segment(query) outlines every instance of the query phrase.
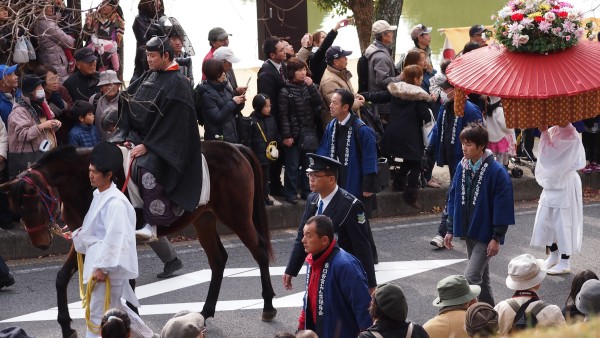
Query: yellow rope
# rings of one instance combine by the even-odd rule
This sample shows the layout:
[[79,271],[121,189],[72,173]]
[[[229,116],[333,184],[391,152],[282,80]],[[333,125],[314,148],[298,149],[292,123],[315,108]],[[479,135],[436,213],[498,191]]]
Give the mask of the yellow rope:
[[[97,284],[97,280],[92,275],[88,281],[88,286],[89,287],[85,288],[83,282],[83,256],[81,253],[77,253],[77,260],[78,268],[80,293],[80,297],[82,301],[82,306],[85,310],[85,315],[86,325],[89,331],[99,335],[101,325],[95,325],[90,319],[90,309],[91,299],[92,293],[95,288]],[[107,275],[105,279],[106,288],[105,292],[104,313],[110,308],[110,280]]]

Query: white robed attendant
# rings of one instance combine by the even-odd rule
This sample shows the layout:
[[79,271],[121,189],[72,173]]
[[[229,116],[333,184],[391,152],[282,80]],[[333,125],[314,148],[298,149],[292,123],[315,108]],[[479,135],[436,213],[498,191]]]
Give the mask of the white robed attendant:
[[570,273],[570,267],[568,257],[581,251],[583,226],[582,184],[577,170],[584,168],[586,164],[584,147],[574,126],[570,124],[564,127],[556,126],[542,131],[539,144],[539,154],[535,172],[536,181],[543,189],[540,197],[532,237],[529,245],[543,247],[557,244],[558,250],[553,251],[547,261],[548,273]]
[[[95,168],[114,168],[114,165],[94,164],[94,158],[101,158],[116,154],[111,147],[115,147],[120,157],[117,162],[122,163],[122,156],[120,150],[115,146],[102,142],[93,149],[90,167],[90,180],[92,185],[98,188],[94,191],[91,205],[84,219],[82,227],[73,232],[73,243],[76,251],[85,255],[82,278],[84,284],[90,287],[89,283],[93,277],[97,283],[91,295],[91,299],[89,303],[91,324],[99,327],[105,308],[106,278],[110,281],[110,308],[120,308],[126,311],[131,320],[131,329],[132,337],[152,337],[153,333],[143,322],[139,316],[125,305],[124,301],[128,301],[135,306],[139,306],[138,300],[128,280],[138,278],[138,265],[135,235],[136,216],[134,208],[125,196],[111,180],[114,169],[104,174]],[[101,337],[99,330],[91,330],[87,327],[86,337],[91,338]],[[97,148],[102,150],[95,155]],[[105,158],[98,160],[106,162]],[[105,152],[108,146],[109,152]]]

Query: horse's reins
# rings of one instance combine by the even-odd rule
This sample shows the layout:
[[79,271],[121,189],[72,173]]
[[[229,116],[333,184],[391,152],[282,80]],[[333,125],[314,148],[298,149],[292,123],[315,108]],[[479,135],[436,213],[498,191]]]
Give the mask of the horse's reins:
[[[25,175],[19,179],[33,186],[39,195],[49,217],[48,222],[39,225],[31,228],[24,226],[24,230],[28,233],[33,233],[38,232],[50,227],[51,224],[56,224],[56,220],[60,217],[60,198],[54,193],[54,189],[48,184],[42,173],[37,170],[31,168],[27,171],[33,174],[41,180],[44,187],[48,193],[44,192],[33,179]],[[36,195],[23,194],[24,197],[31,197]]]

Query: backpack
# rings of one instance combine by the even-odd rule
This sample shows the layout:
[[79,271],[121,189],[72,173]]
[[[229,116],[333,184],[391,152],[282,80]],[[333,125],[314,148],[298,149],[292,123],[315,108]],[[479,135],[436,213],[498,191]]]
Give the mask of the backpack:
[[194,106],[198,123],[200,126],[204,126],[205,120],[204,120],[202,104],[203,104],[202,97],[204,92],[205,94],[206,90],[206,89],[203,85],[203,81],[199,83],[198,83],[195,88],[193,93],[194,99]]
[[511,329],[508,333],[513,333],[525,330],[529,328],[536,327],[538,323],[536,316],[548,305],[540,301],[538,304],[536,304],[530,312],[526,312],[527,307],[533,302],[540,300],[536,298],[532,298],[519,307],[518,303],[513,299],[509,299],[507,302],[516,313],[513,322]]

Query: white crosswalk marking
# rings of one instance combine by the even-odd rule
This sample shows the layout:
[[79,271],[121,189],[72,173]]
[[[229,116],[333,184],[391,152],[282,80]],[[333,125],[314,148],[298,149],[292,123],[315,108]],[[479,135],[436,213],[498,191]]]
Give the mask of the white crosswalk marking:
[[[399,279],[465,261],[465,259],[448,259],[444,260],[429,260],[382,262],[375,266],[376,275],[378,283],[382,283]],[[211,277],[210,269],[206,269],[137,287],[136,294],[140,300],[150,297],[209,282]],[[190,303],[158,304],[143,304],[139,309],[140,315],[152,315],[178,313],[182,309],[200,312],[205,302],[192,302]],[[218,301],[216,311],[229,311],[249,309],[263,309],[263,299],[243,299],[241,300]],[[56,320],[58,312],[57,307],[3,320],[1,323],[37,321],[52,321]],[[304,291],[273,299],[273,304],[275,308],[301,307]],[[260,273],[259,268],[233,268],[224,270],[224,278],[236,278],[259,277]],[[81,307],[81,302],[77,301],[69,304],[71,319],[79,319],[84,318],[84,311]],[[282,276],[286,267],[270,267],[270,276]],[[297,285],[303,285],[303,281],[299,281]]]

